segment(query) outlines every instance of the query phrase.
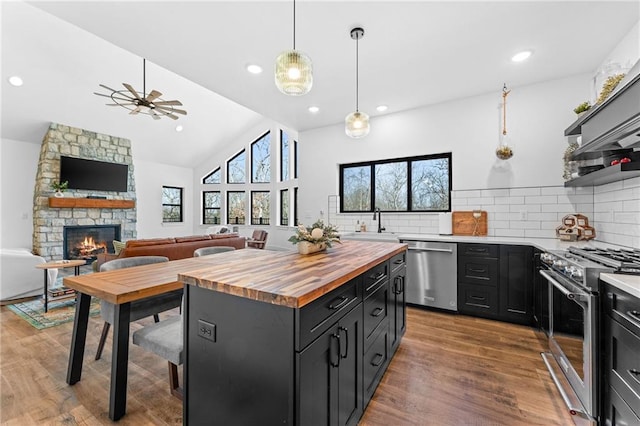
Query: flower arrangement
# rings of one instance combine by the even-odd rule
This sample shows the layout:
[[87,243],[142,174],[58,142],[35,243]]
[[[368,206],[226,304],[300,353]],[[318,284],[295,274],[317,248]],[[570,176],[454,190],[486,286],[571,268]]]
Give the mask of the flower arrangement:
[[49,186],[57,192],[64,192],[67,188],[68,190],[68,181],[63,181],[65,182],[52,182]]
[[332,242],[336,242],[340,243],[338,236],[338,229],[332,225],[324,225],[323,220],[318,220],[309,227],[305,227],[303,224],[299,224],[296,230],[296,234],[290,237],[288,241],[294,244],[304,241],[314,244],[320,244],[324,243],[327,247],[331,247]]
[[596,105],[598,105],[605,101],[608,97],[614,90],[620,82],[626,75],[622,73],[612,76],[608,77],[603,86],[597,100],[596,101]]

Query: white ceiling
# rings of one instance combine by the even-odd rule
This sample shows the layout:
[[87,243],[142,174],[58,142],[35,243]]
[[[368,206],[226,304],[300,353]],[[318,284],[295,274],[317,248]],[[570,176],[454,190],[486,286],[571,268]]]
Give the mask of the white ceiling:
[[[310,56],[314,64],[314,85],[310,93],[299,98],[282,95],[273,83],[273,62],[281,51],[292,47],[292,1],[130,1],[6,2],[2,3],[2,138],[39,142],[50,120],[131,139],[138,158],[183,166],[194,166],[266,116],[298,132],[338,123],[355,108],[355,43],[348,34],[353,26],[363,26],[366,35],[360,42],[360,109],[375,117],[377,104],[389,105],[387,114],[426,105],[495,91],[498,100],[504,82],[511,88],[580,73],[592,73],[640,18],[640,1],[532,1],[528,2],[442,1],[355,1],[297,0],[296,47]],[[131,116],[122,108],[104,106],[106,99],[93,95],[101,83],[120,90],[122,81],[142,90],[142,57],[147,58],[147,88],[162,91],[165,99],[180,99],[189,114],[176,122],[165,118],[156,122],[147,116]],[[522,49],[534,49],[534,54],[526,63],[512,64],[510,57]],[[6,78],[17,73],[26,80],[22,88],[9,87]],[[256,76],[245,72],[248,63],[260,64],[265,72]],[[306,109],[314,104],[321,112],[312,114]],[[184,124],[183,133],[173,131],[176,124]]]

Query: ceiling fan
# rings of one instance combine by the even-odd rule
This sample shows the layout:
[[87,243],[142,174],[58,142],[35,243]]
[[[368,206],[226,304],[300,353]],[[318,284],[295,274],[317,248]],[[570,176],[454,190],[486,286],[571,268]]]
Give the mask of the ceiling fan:
[[142,93],[137,92],[129,83],[122,83],[127,90],[115,90],[103,84],[98,85],[112,92],[111,94],[93,93],[96,95],[110,98],[114,103],[105,104],[111,106],[120,106],[130,111],[131,116],[140,113],[150,115],[153,119],[158,120],[164,115],[175,120],[179,118],[176,114],[188,115],[185,110],[175,108],[175,106],[182,106],[181,102],[177,100],[164,100],[159,97],[163,94],[156,90],[146,93],[146,61],[143,57],[143,89]]

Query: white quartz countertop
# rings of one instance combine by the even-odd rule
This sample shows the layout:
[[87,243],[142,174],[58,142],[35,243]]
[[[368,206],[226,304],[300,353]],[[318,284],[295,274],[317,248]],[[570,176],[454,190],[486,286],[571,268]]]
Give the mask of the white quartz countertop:
[[[393,233],[384,232],[379,234],[374,232],[352,232],[341,234],[341,238],[348,239],[395,242],[400,241],[426,241],[460,243],[475,243],[521,245],[529,245],[544,251],[565,250],[570,247],[613,248],[629,248],[598,241],[562,241],[556,238],[497,237],[482,237],[449,235],[427,234]],[[609,284],[640,298],[640,276],[603,273],[599,277]]]
[[632,275],[620,274],[602,273],[600,275],[600,279],[605,282],[614,286],[621,290],[626,292],[636,297],[640,298],[640,276]]

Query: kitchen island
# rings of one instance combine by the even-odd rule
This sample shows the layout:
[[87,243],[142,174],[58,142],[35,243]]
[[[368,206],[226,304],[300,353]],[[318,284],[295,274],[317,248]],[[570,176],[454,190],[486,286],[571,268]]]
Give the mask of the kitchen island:
[[236,425],[275,424],[356,424],[386,369],[405,329],[404,279],[406,244],[347,241],[320,253],[301,255],[296,252],[278,252],[247,250],[216,254],[217,265],[179,274],[179,280],[185,283],[185,390],[183,423],[188,424],[232,424]]

